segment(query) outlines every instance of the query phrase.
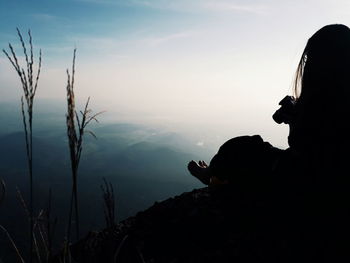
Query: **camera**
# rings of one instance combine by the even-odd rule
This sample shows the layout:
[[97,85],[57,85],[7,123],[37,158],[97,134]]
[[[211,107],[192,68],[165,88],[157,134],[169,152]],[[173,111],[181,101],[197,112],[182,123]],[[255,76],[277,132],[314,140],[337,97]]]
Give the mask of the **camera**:
[[290,124],[294,120],[296,112],[295,110],[296,100],[293,96],[285,96],[278,104],[282,106],[274,113],[272,117],[276,123],[281,124],[281,123]]

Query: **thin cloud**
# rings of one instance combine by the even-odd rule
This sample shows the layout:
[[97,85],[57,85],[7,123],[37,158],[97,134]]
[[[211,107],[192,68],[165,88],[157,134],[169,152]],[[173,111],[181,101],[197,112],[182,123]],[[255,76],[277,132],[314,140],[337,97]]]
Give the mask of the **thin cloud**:
[[104,4],[112,4],[116,3],[116,1],[104,0],[74,0],[77,2],[85,2],[89,3]]
[[136,6],[142,6],[148,8],[164,10],[171,10],[181,12],[197,12],[199,9],[200,5],[200,1],[198,0],[179,0],[175,1],[167,0],[155,0],[151,1],[143,0],[130,0],[129,4]]
[[146,8],[165,10],[171,10],[181,12],[199,12],[203,11],[208,12],[208,11],[215,12],[240,12],[258,14],[266,14],[268,10],[267,10],[266,6],[254,4],[250,5],[247,4],[243,1],[230,1],[216,0],[218,1],[210,0],[179,0],[175,1],[171,0],[74,0],[80,2],[98,4],[109,5],[113,5],[136,6],[140,6]]
[[214,2],[207,2],[202,5],[203,8],[215,11],[238,12],[243,12],[257,14],[261,15],[263,14],[267,14],[268,10],[266,6],[258,5],[249,5],[236,3],[228,2],[212,1]]
[[204,147],[204,142],[200,141],[195,144],[199,147]]
[[55,20],[59,17],[50,14],[44,13],[38,13],[30,15],[35,19],[42,21],[50,21]]
[[[258,14],[264,14],[268,13],[267,7],[263,5],[253,4],[249,5],[242,1],[223,1],[219,0],[215,1],[191,0],[180,0],[176,1],[166,0],[155,0],[151,1],[143,0],[129,0],[129,4],[142,6],[150,8],[180,11],[187,12],[209,11],[214,12],[240,12]],[[99,1],[97,0],[91,0],[94,1]]]
[[144,46],[154,47],[159,46],[163,44],[181,39],[189,38],[194,36],[195,32],[189,31],[183,31],[185,32],[180,32],[164,35],[156,36],[152,36],[141,38],[139,37],[135,39],[123,40],[118,39],[110,37],[87,37],[83,36],[77,37],[76,36],[67,38],[69,42],[74,43],[81,48],[87,48],[96,47],[100,50],[114,50],[114,51],[127,46],[133,46],[137,47]]
[[113,49],[120,46],[123,42],[111,37],[100,37],[80,36],[72,36],[67,38],[67,39],[70,43],[74,43],[76,45],[81,48],[92,47],[96,47],[96,48],[104,50]]
[[129,4],[133,2],[132,0],[73,0],[77,2],[88,3],[102,5],[131,5]]
[[168,35],[157,37],[155,37],[144,39],[144,43],[145,42],[150,46],[155,47],[153,46],[158,46],[165,43],[179,39],[187,38],[193,36],[193,32],[179,32],[181,33],[176,33]]

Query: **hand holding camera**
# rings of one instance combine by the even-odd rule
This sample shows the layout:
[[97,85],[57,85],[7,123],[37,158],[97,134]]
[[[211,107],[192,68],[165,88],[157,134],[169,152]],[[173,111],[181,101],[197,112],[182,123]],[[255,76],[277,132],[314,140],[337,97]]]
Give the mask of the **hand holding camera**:
[[290,124],[292,123],[295,117],[296,113],[295,107],[296,103],[296,99],[292,96],[286,96],[278,103],[282,106],[274,113],[272,117],[276,123],[281,124],[281,123]]

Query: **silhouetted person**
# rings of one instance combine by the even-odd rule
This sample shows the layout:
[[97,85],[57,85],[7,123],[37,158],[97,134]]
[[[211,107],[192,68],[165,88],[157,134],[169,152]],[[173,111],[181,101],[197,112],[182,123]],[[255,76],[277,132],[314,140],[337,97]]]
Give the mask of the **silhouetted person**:
[[280,102],[281,108],[272,116],[276,122],[289,124],[290,130],[288,138],[289,148],[285,150],[278,149],[263,141],[259,135],[237,137],[225,142],[208,165],[203,161],[196,162],[192,161],[188,164],[188,168],[191,173],[205,184],[235,182],[240,177],[264,174],[278,170],[286,170],[284,166],[289,159],[295,161],[293,170],[318,172],[323,173],[327,171],[339,171],[347,165],[350,142],[350,129],[348,123],[350,119],[350,30],[347,26],[338,24],[324,26],[309,39],[302,55],[297,69],[294,88],[295,98],[288,96]]
[[287,123],[290,128],[288,139],[289,148],[285,150],[278,149],[263,141],[260,136],[244,136],[234,138],[223,144],[208,166],[203,160],[198,163],[192,161],[187,165],[190,172],[205,184],[229,183],[236,190],[242,189],[251,193],[260,188],[262,194],[252,198],[261,199],[258,207],[266,207],[266,226],[271,222],[271,229],[264,237],[269,235],[279,241],[283,241],[292,258],[289,262],[350,262],[350,190],[349,169],[350,157],[350,30],[346,25],[335,24],[325,26],[316,32],[308,41],[297,68],[294,89],[295,98],[287,96],[280,102],[281,108],[272,116],[277,123]]

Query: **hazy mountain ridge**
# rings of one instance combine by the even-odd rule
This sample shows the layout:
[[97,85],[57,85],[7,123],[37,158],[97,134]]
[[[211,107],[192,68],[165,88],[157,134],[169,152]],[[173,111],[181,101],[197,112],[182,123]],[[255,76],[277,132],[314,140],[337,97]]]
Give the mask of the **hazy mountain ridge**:
[[[123,136],[116,136],[109,138],[102,137],[96,140],[87,136],[84,146],[79,175],[82,180],[87,178],[99,180],[103,177],[107,177],[117,185],[120,183],[117,178],[122,177],[129,176],[131,181],[135,178],[146,180],[160,180],[163,182],[174,182],[178,184],[185,184],[189,183],[193,186],[196,184],[195,180],[189,176],[186,170],[186,164],[188,160],[196,158],[195,155],[177,151],[176,147],[165,146],[159,143],[142,141],[136,142],[137,141],[132,135],[128,138],[123,133]],[[64,134],[60,135],[47,137],[33,137],[34,153],[34,174],[36,179],[48,184],[57,182],[61,183],[68,179],[70,175],[70,165],[68,147]],[[24,132],[18,132],[0,136],[0,169],[2,176],[6,181],[10,181],[19,185],[24,180],[13,178],[9,178],[8,172],[22,174],[23,178],[26,179],[27,167],[27,162],[25,152]],[[124,124],[120,127],[124,128],[128,126]],[[80,188],[84,189],[84,182]],[[69,180],[65,183],[70,184]],[[166,172],[167,176],[163,177]]]
[[[78,177],[80,200],[80,207],[81,217],[85,219],[82,223],[82,232],[99,229],[104,226],[102,195],[100,188],[103,176],[115,187],[117,211],[117,219],[121,220],[152,205],[155,201],[159,201],[192,189],[201,185],[189,175],[186,168],[187,162],[192,159],[205,159],[196,155],[197,149],[195,142],[175,133],[164,131],[143,125],[123,123],[101,124],[92,125],[91,130],[96,134],[97,140],[87,133],[84,141],[82,158]],[[47,207],[48,190],[52,188],[53,200],[53,213],[59,220],[57,227],[58,233],[64,233],[67,217],[71,186],[71,181],[69,153],[64,118],[61,113],[55,112],[52,116],[48,114],[39,114],[34,120],[33,146],[34,168],[34,188],[36,209]],[[27,219],[22,207],[16,195],[16,186],[20,189],[24,198],[28,201],[28,173],[24,135],[20,113],[15,107],[4,110],[5,106],[0,104],[0,118],[2,125],[0,136],[0,177],[5,180],[7,187],[7,196],[0,208],[0,224],[4,225],[14,237],[20,247],[26,246],[25,234],[27,227]],[[2,240],[0,246],[0,256],[11,252],[11,248],[6,240]],[[9,123],[12,118],[17,122]]]

